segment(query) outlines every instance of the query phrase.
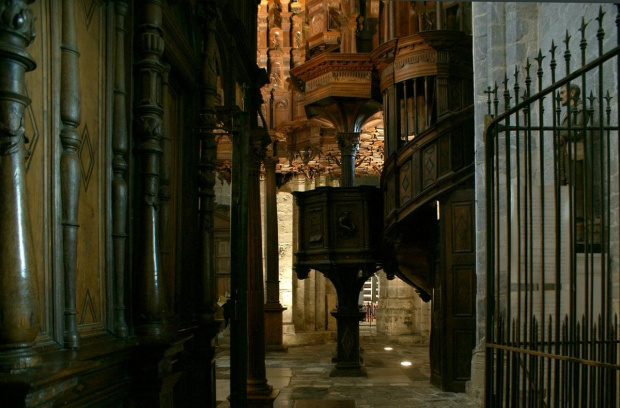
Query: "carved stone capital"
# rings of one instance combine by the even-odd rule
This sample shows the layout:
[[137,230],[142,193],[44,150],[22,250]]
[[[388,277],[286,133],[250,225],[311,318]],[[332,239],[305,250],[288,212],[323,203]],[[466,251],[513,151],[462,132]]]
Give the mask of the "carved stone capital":
[[342,155],[355,155],[359,147],[360,133],[355,132],[353,133],[338,133],[336,136],[338,142],[338,146],[340,150]]

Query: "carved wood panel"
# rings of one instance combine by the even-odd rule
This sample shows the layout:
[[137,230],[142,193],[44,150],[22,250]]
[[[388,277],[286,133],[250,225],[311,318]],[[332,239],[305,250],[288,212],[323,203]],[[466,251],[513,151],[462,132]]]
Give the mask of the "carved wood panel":
[[444,266],[439,273],[444,274],[442,321],[444,337],[440,342],[446,346],[444,352],[445,358],[443,365],[445,369],[442,373],[442,389],[453,391],[464,391],[466,381],[469,380],[471,359],[475,338],[476,317],[475,313],[476,279],[475,270],[474,197],[473,190],[461,190],[453,193],[444,205],[441,212],[444,224],[440,241],[445,243],[445,252]]
[[384,204],[385,202],[384,219],[396,208],[395,203],[396,199],[395,194],[395,175],[390,175],[386,183],[387,189],[385,195]]
[[77,321],[81,337],[105,330],[106,313],[105,302],[106,274],[105,267],[107,215],[106,209],[108,162],[106,116],[108,112],[107,95],[105,85],[107,81],[106,38],[106,12],[103,2],[94,0],[80,0],[75,3],[76,28],[78,40],[82,120],[77,130],[82,140],[78,153],[81,177],[80,198],[78,217],[79,229],[78,233],[76,287]]
[[434,183],[437,179],[437,149],[435,143],[423,149],[422,160],[423,188],[426,188]]
[[408,160],[400,169],[400,202],[401,206],[407,203],[412,197],[412,189],[413,185],[412,178],[412,160]]
[[412,169],[413,167],[412,176],[412,183],[413,181],[412,191],[413,197],[417,196],[423,189],[422,185],[421,158],[421,152],[422,151],[418,150],[413,153],[412,162]]
[[52,193],[52,152],[54,135],[52,129],[51,117],[52,111],[49,106],[50,94],[50,39],[48,33],[50,28],[49,13],[49,1],[42,0],[29,5],[35,18],[34,24],[37,37],[27,50],[37,63],[37,69],[26,74],[26,90],[32,102],[25,111],[25,121],[24,125],[28,141],[26,148],[29,154],[26,164],[26,182],[28,193],[28,206],[30,213],[34,253],[37,268],[41,316],[40,321],[41,325],[38,342],[48,341],[53,335],[53,317],[51,313],[53,300],[52,289],[52,260],[50,244],[53,232],[51,223],[53,198]]
[[438,167],[439,177],[447,173],[451,170],[450,153],[450,135],[447,134],[440,137],[438,142],[439,148]]

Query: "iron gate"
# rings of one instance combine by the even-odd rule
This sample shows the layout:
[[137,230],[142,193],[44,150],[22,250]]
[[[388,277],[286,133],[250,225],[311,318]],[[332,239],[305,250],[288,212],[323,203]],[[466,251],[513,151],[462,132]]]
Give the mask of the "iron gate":
[[[620,69],[619,46],[607,51],[602,48],[607,36],[602,26],[605,16],[601,7],[599,17],[587,24],[584,19],[573,40],[569,34],[545,55],[541,51],[520,70],[516,69],[509,79],[507,74],[501,86],[495,85],[487,89],[489,118],[486,129],[487,265],[486,387],[485,400],[486,407],[618,407],[618,363],[619,241],[618,125]],[[577,70],[571,67],[571,48],[576,42],[576,58],[582,62]],[[598,47],[597,58],[587,63],[588,47]],[[620,15],[616,20],[616,31],[620,30]],[[588,35],[594,38],[593,45],[588,44]]]

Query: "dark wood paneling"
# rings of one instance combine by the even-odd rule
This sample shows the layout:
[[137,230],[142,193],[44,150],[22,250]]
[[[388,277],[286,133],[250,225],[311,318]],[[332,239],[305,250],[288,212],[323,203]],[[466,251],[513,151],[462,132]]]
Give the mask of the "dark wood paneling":
[[475,243],[473,219],[473,203],[465,202],[463,203],[454,203],[452,207],[452,214],[451,212],[453,230],[451,235],[452,243],[452,248],[455,253],[470,253],[474,251]]
[[[471,370],[471,352],[475,345],[475,334],[473,330],[454,330],[452,333],[452,351],[451,353],[453,357],[453,375],[452,380],[464,382],[470,380]],[[462,388],[464,391],[464,383]],[[460,386],[454,389],[461,388]]]
[[412,189],[413,185],[412,180],[412,160],[408,160],[400,169],[400,204],[403,205],[407,203],[412,197]]
[[85,336],[105,330],[106,313],[105,302],[106,295],[105,284],[105,248],[106,223],[107,155],[106,133],[107,95],[105,86],[107,77],[106,66],[106,10],[101,1],[77,1],[75,10],[78,45],[80,52],[79,65],[80,77],[85,79],[80,83],[82,120],[77,130],[83,141],[78,152],[81,186],[78,220],[80,226],[78,234],[77,255],[76,291],[77,318],[80,335]]
[[40,34],[48,32],[50,23],[48,11],[50,2],[44,0],[33,3],[30,7],[36,18],[34,22],[37,38],[27,49],[37,63],[37,68],[25,76],[26,90],[32,102],[26,109],[24,121],[25,134],[28,139],[26,146],[29,154],[26,164],[26,184],[28,192],[28,205],[33,234],[32,235],[35,261],[37,267],[41,316],[40,321],[40,331],[37,342],[49,341],[53,335],[53,324],[52,305],[53,301],[52,282],[51,246],[52,228],[50,221],[53,208],[48,204],[53,202],[52,197],[52,144],[53,134],[49,108],[50,94],[50,46],[51,36]]
[[434,340],[438,345],[433,350],[435,362],[442,361],[440,370],[434,368],[432,379],[434,384],[447,391],[463,392],[470,377],[470,364],[475,341],[475,329],[476,325],[475,312],[476,280],[475,268],[474,201],[473,190],[456,190],[443,202],[441,210],[441,222],[440,241],[444,246],[440,251],[442,255],[436,277],[433,300],[439,300],[442,304],[433,307],[433,328]]
[[422,153],[422,171],[423,189],[428,187],[434,183],[437,179],[437,149],[436,144],[432,144],[425,148]]

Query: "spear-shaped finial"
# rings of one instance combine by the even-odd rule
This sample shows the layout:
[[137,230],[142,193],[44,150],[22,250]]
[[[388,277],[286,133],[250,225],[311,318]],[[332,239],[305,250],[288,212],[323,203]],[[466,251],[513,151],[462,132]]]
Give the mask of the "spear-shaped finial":
[[605,36],[605,32],[603,28],[603,20],[605,13],[603,10],[602,5],[599,10],[599,16],[595,19],[599,22],[599,27],[597,31],[597,37],[599,44],[599,55],[603,55],[603,41]]
[[582,17],[582,22],[580,27],[579,30],[581,33],[582,40],[585,39],[585,32],[586,28],[589,23],[588,21],[586,24],[585,20],[585,17]]
[[599,12],[598,18],[597,16],[596,19],[597,20],[599,24],[599,28],[602,28],[604,16],[605,16],[606,12],[603,11],[603,7],[601,6],[600,5]]
[[569,44],[571,37],[569,34],[568,30],[566,30],[565,38],[563,42],[564,42],[567,50],[568,50],[569,46]]
[[491,86],[488,86],[484,93],[487,94],[487,100],[488,110],[488,114],[491,115],[491,98],[492,90]]
[[541,66],[543,61],[546,57],[542,55],[542,52],[540,48],[539,47],[539,52],[536,58],[533,59],[536,60],[538,64],[539,70],[542,70]]
[[588,99],[590,103],[590,106],[593,110],[593,105],[596,98],[593,94],[593,91],[591,90],[590,94],[591,95],[586,98]]

